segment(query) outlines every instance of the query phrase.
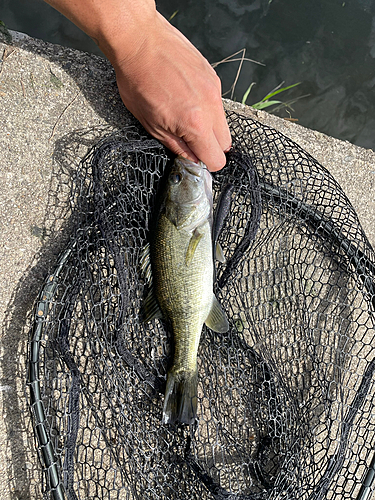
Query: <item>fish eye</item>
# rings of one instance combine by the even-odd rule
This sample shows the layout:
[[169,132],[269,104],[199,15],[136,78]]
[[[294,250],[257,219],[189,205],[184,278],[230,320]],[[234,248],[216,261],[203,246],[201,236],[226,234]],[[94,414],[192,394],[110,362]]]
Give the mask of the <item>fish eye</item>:
[[173,184],[176,184],[180,183],[181,179],[181,178],[180,174],[176,173],[172,173],[169,177],[169,181]]

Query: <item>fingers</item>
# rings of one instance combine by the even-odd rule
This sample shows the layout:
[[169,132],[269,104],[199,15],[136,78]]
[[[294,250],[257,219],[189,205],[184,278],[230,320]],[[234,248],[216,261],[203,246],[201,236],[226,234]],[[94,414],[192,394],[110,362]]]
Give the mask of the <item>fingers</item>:
[[226,119],[223,107],[221,109],[221,120],[214,129],[214,132],[218,142],[222,148],[223,152],[228,152],[232,145],[232,139],[231,135]]
[[[229,150],[231,146],[231,136],[222,105],[221,99],[215,114],[211,109],[211,115],[207,109],[204,115],[191,124],[192,132],[184,134],[183,138],[185,142],[194,155],[200,159],[204,163],[210,171],[217,171],[224,167],[226,162],[225,152]],[[212,123],[210,119],[214,119]]]
[[232,141],[228,125],[226,121],[225,114],[220,100],[221,109],[218,111],[219,118],[213,126],[210,121],[211,115],[208,111],[199,110],[184,116],[185,120],[181,120],[179,127],[175,127],[176,133],[169,132],[163,127],[155,127],[155,124],[146,120],[141,120],[146,129],[175,154],[182,156],[196,162],[200,160],[204,163],[210,171],[217,171],[224,167],[226,163],[226,158],[224,153],[230,149]]
[[180,155],[195,162],[199,162],[199,157],[195,155],[188,145],[183,139],[178,137],[171,134],[165,133],[165,136],[161,136],[159,139],[162,143],[176,155]]
[[[201,108],[187,115],[189,122],[185,124],[185,130],[182,136],[185,142],[194,155],[200,159],[207,167],[211,171],[217,171],[224,167],[226,162],[226,158],[224,153],[230,149],[232,142],[230,131],[226,119],[221,97],[221,82],[215,73],[215,88],[209,95],[210,100],[203,103]],[[209,96],[206,96],[207,101]]]
[[207,168],[211,171],[217,171],[223,168],[226,162],[226,158],[222,148],[219,143],[213,131],[206,137],[198,137],[194,140],[187,143],[189,147],[193,152],[202,162],[206,164]]
[[[203,136],[198,136],[188,142],[181,138],[165,133],[158,139],[169,149],[174,153],[182,156],[196,162],[200,160],[204,163],[210,171],[217,171],[223,168],[226,163],[226,158],[224,153],[230,149],[231,143],[230,132],[228,141],[227,134],[223,133],[227,140],[220,144],[214,132],[212,130],[211,133]],[[226,146],[222,146],[221,144],[226,144]]]

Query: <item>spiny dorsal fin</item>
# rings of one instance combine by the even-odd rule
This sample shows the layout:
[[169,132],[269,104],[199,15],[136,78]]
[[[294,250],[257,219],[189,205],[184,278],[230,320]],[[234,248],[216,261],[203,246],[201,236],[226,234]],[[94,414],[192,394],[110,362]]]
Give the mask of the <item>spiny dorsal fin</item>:
[[213,296],[213,300],[211,310],[205,322],[206,325],[212,330],[219,333],[226,333],[229,329],[229,324],[225,314],[221,306],[215,296]]
[[140,267],[141,271],[147,282],[147,283],[151,284],[152,282],[152,271],[151,264],[150,249],[150,245],[148,242],[143,249],[140,256]]
[[140,314],[141,316],[141,320],[146,323],[154,319],[160,319],[163,317],[155,296],[153,289],[151,288],[143,303]]

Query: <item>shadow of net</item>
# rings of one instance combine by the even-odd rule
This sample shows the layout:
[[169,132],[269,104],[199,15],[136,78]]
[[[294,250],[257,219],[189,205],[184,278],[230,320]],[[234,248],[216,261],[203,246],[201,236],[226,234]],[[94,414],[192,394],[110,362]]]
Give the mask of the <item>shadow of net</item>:
[[215,292],[230,320],[230,332],[221,336],[204,327],[199,349],[198,424],[193,427],[161,426],[165,380],[171,357],[172,338],[167,325],[160,320],[144,325],[138,317],[147,286],[138,265],[153,222],[158,192],[171,160],[159,143],[133,129],[108,135],[89,152],[76,172],[71,196],[75,212],[75,232],[42,288],[36,306],[31,335],[29,359],[30,402],[41,462],[45,473],[41,489],[46,498],[66,499],[288,499],[355,498],[373,459],[374,431],[373,410],[375,361],[371,345],[374,340],[374,254],[351,205],[329,172],[291,140],[254,120],[231,112],[228,116],[234,143],[225,168],[213,176],[214,205],[222,191],[227,192],[230,209],[218,237],[227,261],[216,264]]

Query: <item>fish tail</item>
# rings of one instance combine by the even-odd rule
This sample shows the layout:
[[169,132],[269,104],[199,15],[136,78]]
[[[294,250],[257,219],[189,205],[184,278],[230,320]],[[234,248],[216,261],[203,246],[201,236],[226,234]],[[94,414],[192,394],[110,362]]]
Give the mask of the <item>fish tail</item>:
[[176,423],[193,424],[197,416],[197,370],[193,371],[180,371],[178,372],[171,370],[168,374],[166,387],[162,421],[163,424],[172,424]]

